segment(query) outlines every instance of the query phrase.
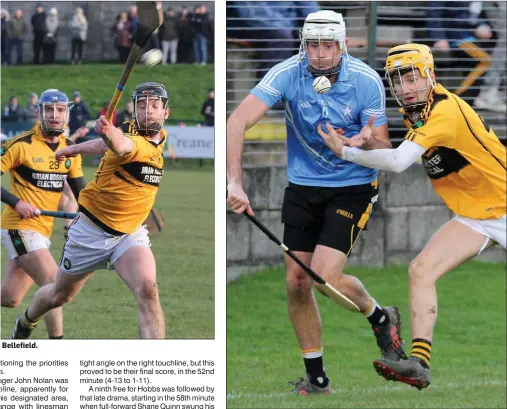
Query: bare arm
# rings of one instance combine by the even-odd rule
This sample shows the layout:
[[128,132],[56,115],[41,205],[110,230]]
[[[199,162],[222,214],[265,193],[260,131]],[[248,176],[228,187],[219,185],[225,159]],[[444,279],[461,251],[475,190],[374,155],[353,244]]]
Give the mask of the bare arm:
[[236,110],[232,113],[227,122],[227,179],[228,183],[227,188],[227,203],[234,212],[238,213],[242,213],[246,210],[250,215],[254,215],[253,210],[251,209],[248,197],[243,189],[242,178],[242,159],[245,131],[258,122],[261,117],[269,110],[269,106],[250,93],[242,102]]
[[55,157],[59,160],[65,157],[72,157],[81,154],[96,155],[103,156],[108,149],[108,148],[104,141],[100,137],[95,139],[91,140],[78,144],[71,145],[57,151]]
[[80,144],[72,145],[77,148],[77,153],[79,154],[98,155],[102,156],[108,149],[106,144],[101,138],[97,138],[92,140],[87,141]]
[[134,142],[129,138],[125,137],[121,129],[114,126],[107,121],[104,116],[100,116],[96,121],[95,130],[101,137],[104,142],[111,151],[120,156],[131,152],[134,148]]
[[253,95],[249,94],[230,116],[227,122],[227,179],[230,184],[238,184],[242,187],[242,164],[241,160],[243,151],[245,132],[262,118],[269,109],[269,106]]

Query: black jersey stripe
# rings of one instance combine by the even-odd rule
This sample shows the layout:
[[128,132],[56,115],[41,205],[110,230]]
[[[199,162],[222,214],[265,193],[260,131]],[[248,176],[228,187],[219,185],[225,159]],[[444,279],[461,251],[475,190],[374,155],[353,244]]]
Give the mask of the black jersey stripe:
[[122,164],[121,167],[125,171],[136,180],[144,184],[155,186],[159,186],[161,180],[165,170],[152,166],[151,164],[142,162],[129,162],[131,163]]
[[67,178],[67,174],[41,171],[32,169],[24,165],[22,165],[12,170],[25,181],[38,188],[46,191],[59,192],[63,192],[64,183]]
[[464,119],[470,132],[483,148],[496,160],[504,170],[507,170],[507,168],[502,162],[502,161],[493,154],[486,145],[479,137],[474,131],[471,126],[456,97],[453,96]]

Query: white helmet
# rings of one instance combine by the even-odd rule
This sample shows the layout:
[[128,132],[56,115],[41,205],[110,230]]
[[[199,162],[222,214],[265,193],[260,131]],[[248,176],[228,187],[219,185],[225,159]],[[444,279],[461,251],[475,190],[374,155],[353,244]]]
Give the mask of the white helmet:
[[[337,42],[344,54],[347,54],[346,41],[346,27],[341,13],[337,13],[330,10],[322,10],[317,12],[309,14],[305,20],[303,28],[300,32],[301,45],[300,48],[300,57],[303,61],[307,54],[307,41],[319,41]],[[309,64],[307,68],[312,74],[319,75],[333,75],[339,72],[341,63],[341,59],[337,66],[326,70],[318,70],[314,68]]]

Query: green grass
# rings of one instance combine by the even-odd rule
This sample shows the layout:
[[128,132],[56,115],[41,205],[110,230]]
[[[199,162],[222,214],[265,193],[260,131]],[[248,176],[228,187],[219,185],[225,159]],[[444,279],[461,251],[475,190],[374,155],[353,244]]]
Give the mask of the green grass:
[[[152,249],[157,262],[157,279],[162,307],[166,317],[167,339],[193,339],[214,338],[214,213],[213,209],[214,181],[213,172],[200,170],[185,171],[167,169],[162,180],[155,206],[162,211],[165,217],[165,228],[161,234],[152,238]],[[64,319],[65,337],[75,339],[111,339],[138,338],[136,302],[133,296],[114,271],[101,270],[95,273],[75,299],[64,307]],[[33,296],[35,285],[20,307],[13,309],[2,308],[1,339],[7,339],[16,315],[27,307]],[[58,263],[63,243],[61,236],[63,229],[61,220],[57,220],[53,231],[51,251]],[[34,333],[34,338],[47,338],[45,327],[43,323]],[[88,166],[85,170],[85,179],[90,180],[95,169]],[[2,266],[5,266],[7,253],[2,247]],[[4,176],[2,181],[8,189],[8,177]]]
[[[92,116],[96,115],[106,100],[110,100],[123,69],[123,65],[117,64],[89,64],[85,65],[29,66],[2,67],[1,103],[3,107],[8,101],[9,96],[17,95],[23,107],[30,93],[35,91],[38,95],[47,88],[56,88],[65,92],[71,98],[73,91],[79,90],[91,111]],[[134,68],[130,76],[119,104],[119,111],[123,110],[124,104],[131,95],[135,86],[141,82],[154,81],[164,83],[168,92],[171,111],[170,120],[183,120],[202,121],[204,117],[200,113],[202,104],[207,98],[208,89],[214,86],[214,65],[208,65],[204,67],[186,64],[148,67],[138,64]]]
[[[404,384],[387,382],[376,374],[371,362],[380,356],[370,326],[362,316],[347,312],[319,294],[317,296],[323,322],[323,338],[325,366],[335,391],[333,395],[304,397],[290,393],[288,382],[304,375],[304,367],[295,336],[287,315],[284,276],[284,270],[272,269],[230,283],[227,290],[227,408],[502,408],[506,407],[506,265],[469,262],[438,281],[439,313],[435,332],[432,359],[432,383],[428,389],[421,391]],[[406,266],[383,269],[349,268],[348,273],[358,276],[380,303],[398,305],[404,319],[403,336],[410,353],[410,332],[407,273]]]

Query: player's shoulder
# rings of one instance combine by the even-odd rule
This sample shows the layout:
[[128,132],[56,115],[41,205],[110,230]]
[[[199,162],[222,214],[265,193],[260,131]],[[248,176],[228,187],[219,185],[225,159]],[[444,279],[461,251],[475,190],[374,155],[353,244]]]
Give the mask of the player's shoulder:
[[421,113],[421,118],[425,121],[434,120],[438,119],[440,121],[447,119],[454,120],[460,109],[457,101],[453,98],[453,94],[440,85],[437,85],[437,88],[432,92],[430,94],[428,98],[428,102]]
[[130,121],[125,121],[120,124],[120,128],[124,134],[137,134],[137,131],[135,125],[135,121],[133,120],[128,120]]
[[20,143],[25,143],[30,144],[33,142],[33,138],[35,134],[35,130],[31,129],[12,138],[5,142],[5,143],[2,148],[6,150],[13,146]]
[[349,74],[349,79],[356,82],[361,83],[370,83],[374,82],[383,86],[381,77],[376,71],[367,64],[361,60],[349,55],[341,58],[347,58],[347,66],[346,68]]
[[266,74],[262,80],[263,83],[271,83],[276,79],[288,77],[290,78],[293,74],[298,72],[300,63],[299,55],[295,55],[277,64],[270,69]]

